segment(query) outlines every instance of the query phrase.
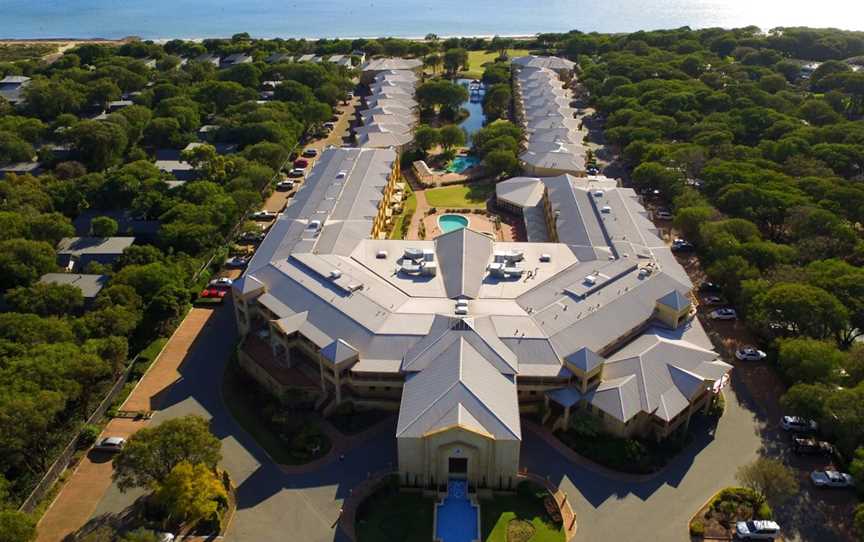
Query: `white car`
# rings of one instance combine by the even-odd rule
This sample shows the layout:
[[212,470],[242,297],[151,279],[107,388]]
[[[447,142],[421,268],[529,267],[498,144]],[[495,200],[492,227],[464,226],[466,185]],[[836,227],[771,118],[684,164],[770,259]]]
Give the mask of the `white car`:
[[784,430],[801,433],[810,433],[818,431],[818,426],[817,422],[797,416],[783,416],[781,422],[781,426]]
[[275,218],[277,216],[277,212],[265,210],[261,210],[253,213],[251,217],[256,220],[267,220]]
[[826,470],[822,471],[813,471],[810,476],[811,480],[815,486],[819,487],[834,488],[846,488],[854,486],[854,478],[849,474],[831,470]]
[[244,268],[249,263],[249,259],[244,257],[238,256],[230,257],[225,261],[225,266],[229,268],[240,269]]
[[772,540],[778,536],[780,532],[780,527],[776,522],[767,520],[753,520],[749,521],[741,521],[736,523],[736,534],[738,538],[749,540]]
[[760,361],[764,359],[767,355],[764,351],[759,350],[753,347],[746,347],[740,348],[735,352],[735,356],[738,360],[745,361]]
[[211,280],[209,283],[210,286],[215,287],[229,287],[233,285],[233,280],[227,277],[222,277]]
[[285,180],[277,183],[276,188],[280,190],[290,190],[294,188],[294,181],[289,180]]
[[305,174],[305,169],[303,168],[293,168],[289,171],[288,176],[290,177],[299,178],[304,176]]
[[125,445],[126,439],[121,437],[106,437],[97,443],[93,448],[95,450],[113,453],[117,453],[121,451]]
[[709,318],[716,320],[733,320],[737,319],[737,314],[735,310],[731,308],[721,308],[713,311],[709,314]]

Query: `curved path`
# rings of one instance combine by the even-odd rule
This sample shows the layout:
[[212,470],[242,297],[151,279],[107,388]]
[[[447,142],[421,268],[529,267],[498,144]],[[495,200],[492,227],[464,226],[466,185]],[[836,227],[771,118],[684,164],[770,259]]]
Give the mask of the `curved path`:
[[[371,473],[395,467],[395,441],[382,433],[380,438],[369,439],[345,454],[344,460],[331,462],[310,473],[289,474],[270,460],[263,450],[235,423],[220,400],[221,381],[228,355],[236,340],[232,309],[227,305],[215,312],[185,355],[176,380],[160,394],[155,423],[168,418],[194,413],[212,418],[213,429],[223,442],[224,466],[229,470],[238,488],[238,511],[226,537],[232,541],[273,540],[277,533],[285,540],[328,541],[344,539],[336,524],[344,497]],[[531,472],[545,476],[566,492],[580,522],[576,540],[643,541],[648,533],[653,540],[685,540],[688,517],[717,489],[733,483],[735,468],[753,458],[760,446],[759,425],[753,414],[738,401],[733,378],[733,390],[727,390],[727,410],[717,427],[715,439],[707,436],[700,442],[695,442],[673,464],[656,477],[646,481],[630,481],[610,478],[593,468],[572,462],[528,429],[523,434],[522,463]],[[95,516],[122,513],[140,494],[132,492],[123,495],[113,486],[100,501]]]

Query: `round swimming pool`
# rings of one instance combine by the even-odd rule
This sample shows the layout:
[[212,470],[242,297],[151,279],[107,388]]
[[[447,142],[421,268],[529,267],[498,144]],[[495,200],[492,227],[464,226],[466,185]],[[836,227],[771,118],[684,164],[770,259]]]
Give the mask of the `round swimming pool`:
[[446,233],[468,227],[469,221],[467,217],[456,214],[445,214],[438,217],[438,221],[439,227],[443,233]]

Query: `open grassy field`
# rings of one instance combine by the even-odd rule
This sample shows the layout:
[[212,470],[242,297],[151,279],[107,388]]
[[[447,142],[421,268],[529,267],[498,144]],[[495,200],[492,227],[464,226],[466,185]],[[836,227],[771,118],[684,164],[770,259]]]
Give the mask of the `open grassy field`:
[[[480,78],[483,74],[485,64],[494,62],[498,55],[496,51],[469,51],[469,70],[460,73],[460,77],[471,78]],[[508,49],[508,56],[511,58],[528,55],[529,51],[525,49]]]
[[47,43],[43,44],[35,43],[23,43],[19,44],[13,43],[8,43],[4,44],[0,44],[0,62],[11,62],[21,60],[39,59],[48,54],[58,50],[59,46],[53,43]]
[[462,185],[455,185],[446,187],[430,189],[425,191],[425,195],[428,203],[431,207],[442,208],[484,208],[486,200],[494,193],[494,184],[488,183],[473,183]]

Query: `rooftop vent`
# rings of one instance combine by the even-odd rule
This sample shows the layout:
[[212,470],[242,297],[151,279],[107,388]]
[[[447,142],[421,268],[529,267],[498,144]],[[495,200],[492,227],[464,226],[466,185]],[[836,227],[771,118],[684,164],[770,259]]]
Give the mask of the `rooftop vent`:
[[312,220],[307,224],[307,229],[310,230],[316,231],[320,229],[321,227],[321,221],[319,220]]
[[539,260],[541,262],[550,262],[552,258],[553,257],[549,254],[545,253],[540,255]]
[[336,176],[337,179],[342,179],[346,177],[347,176],[347,172],[345,171],[339,171]]
[[612,209],[611,207],[607,205],[600,208],[601,213],[603,213],[607,214],[611,213]]
[[329,276],[330,279],[335,280],[341,278],[342,274],[341,270],[335,269],[330,271]]
[[593,192],[593,196],[596,197],[603,197],[605,193],[603,190],[596,190]]
[[584,279],[584,283],[587,285],[591,286],[595,285],[597,281],[597,277],[594,275],[587,275]]
[[411,260],[419,260],[423,257],[424,253],[423,249],[417,248],[409,248],[404,249],[404,258]]
[[376,257],[378,259],[386,259],[388,255],[388,254],[386,250],[379,250],[378,252],[377,250]]

